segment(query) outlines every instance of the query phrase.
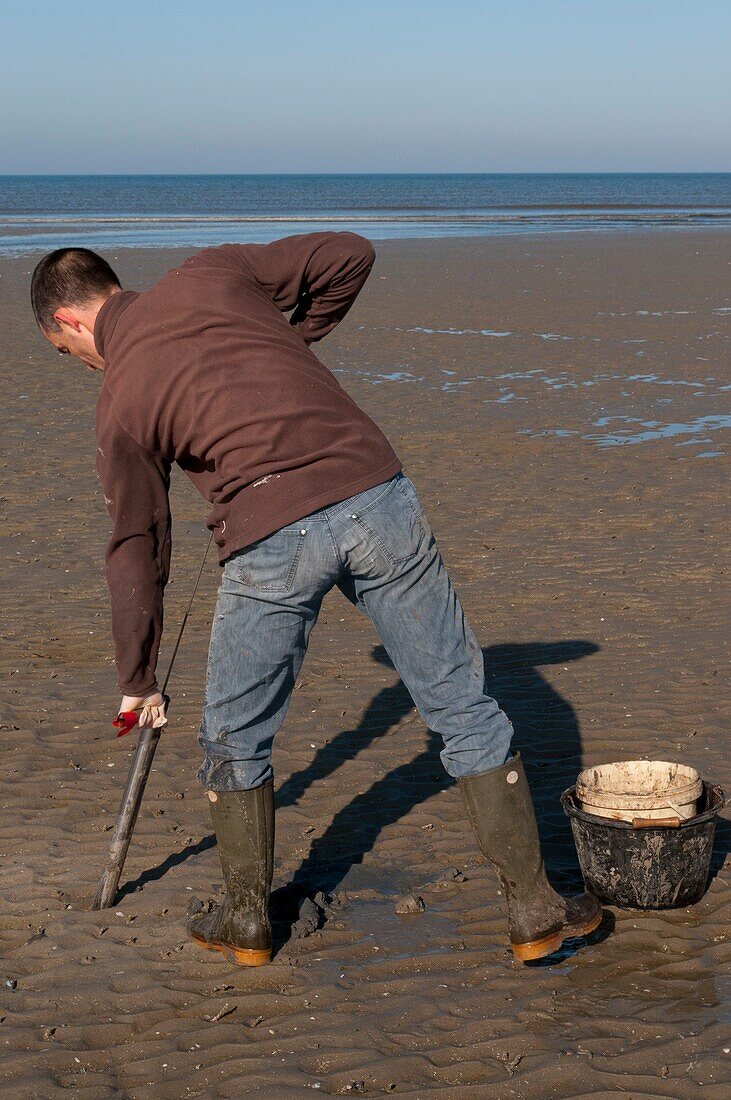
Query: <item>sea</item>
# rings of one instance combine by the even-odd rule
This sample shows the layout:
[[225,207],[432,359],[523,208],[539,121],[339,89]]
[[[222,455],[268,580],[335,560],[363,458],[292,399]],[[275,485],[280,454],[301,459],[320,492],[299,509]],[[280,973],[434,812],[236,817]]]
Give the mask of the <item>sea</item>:
[[731,226],[731,173],[687,174],[401,174],[253,175],[0,175],[0,254],[19,255],[70,245],[102,249],[129,247],[199,247],[226,242],[265,242],[288,234],[329,229],[354,230],[374,239],[628,230]]

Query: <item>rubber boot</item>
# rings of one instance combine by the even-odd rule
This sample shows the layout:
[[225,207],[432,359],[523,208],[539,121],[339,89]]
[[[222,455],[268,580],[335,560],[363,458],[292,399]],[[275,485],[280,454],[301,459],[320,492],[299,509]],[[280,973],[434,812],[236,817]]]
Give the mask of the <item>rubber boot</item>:
[[508,903],[510,940],[514,955],[519,961],[527,962],[554,953],[566,939],[586,935],[598,927],[602,918],[602,910],[597,900],[587,892],[573,898],[564,898],[554,891],[546,877],[533,804],[520,756],[516,756],[497,769],[458,780],[481,850],[497,871]]
[[205,948],[221,951],[239,965],[258,966],[270,962],[272,951],[272,936],[268,913],[268,904],[272,878],[274,837],[274,813],[273,780],[255,789],[227,792],[208,792],[212,820],[226,888],[226,898],[211,912],[194,916],[188,923],[188,933],[196,943]]

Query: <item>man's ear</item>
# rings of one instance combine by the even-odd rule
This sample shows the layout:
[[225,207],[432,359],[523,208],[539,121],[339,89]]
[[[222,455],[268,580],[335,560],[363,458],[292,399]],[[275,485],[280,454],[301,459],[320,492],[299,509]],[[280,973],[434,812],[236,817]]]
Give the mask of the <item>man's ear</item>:
[[69,327],[76,332],[80,332],[82,327],[77,317],[68,309],[64,307],[60,307],[53,315],[54,319],[59,327],[63,324]]

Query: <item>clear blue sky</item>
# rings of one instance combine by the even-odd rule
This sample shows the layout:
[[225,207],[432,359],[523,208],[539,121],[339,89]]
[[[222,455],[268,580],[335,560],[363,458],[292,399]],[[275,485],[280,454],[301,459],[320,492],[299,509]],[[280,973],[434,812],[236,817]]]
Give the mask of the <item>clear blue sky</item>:
[[0,173],[130,172],[731,171],[731,3],[726,0],[317,0],[126,0],[116,3],[58,0],[3,0],[0,27]]

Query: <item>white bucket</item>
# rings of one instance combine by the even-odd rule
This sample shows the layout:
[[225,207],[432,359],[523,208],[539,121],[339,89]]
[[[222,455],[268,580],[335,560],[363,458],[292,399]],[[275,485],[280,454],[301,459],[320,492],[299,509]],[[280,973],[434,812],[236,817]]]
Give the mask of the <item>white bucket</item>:
[[657,820],[675,817],[682,821],[695,817],[697,802],[702,792],[702,780],[695,770],[682,764],[659,761],[632,760],[588,768],[579,775],[576,785],[576,796],[585,812],[596,816],[631,822],[636,819]]

